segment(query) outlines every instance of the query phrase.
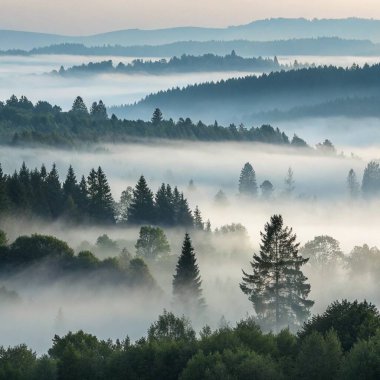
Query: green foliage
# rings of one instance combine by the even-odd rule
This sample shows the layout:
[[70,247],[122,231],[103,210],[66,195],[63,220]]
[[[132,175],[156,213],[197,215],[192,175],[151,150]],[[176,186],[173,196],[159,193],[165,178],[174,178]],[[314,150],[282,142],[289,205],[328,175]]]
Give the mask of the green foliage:
[[330,330],[324,337],[321,333],[314,331],[303,340],[297,358],[297,375],[299,379],[322,380],[337,379],[342,359],[342,351],[340,342],[334,330]]
[[161,257],[166,256],[170,253],[170,246],[166,236],[163,230],[158,227],[144,226],[140,228],[139,237],[136,244],[136,252],[137,256],[147,259],[157,259]]
[[333,328],[342,344],[343,351],[348,351],[359,339],[368,339],[376,334],[376,332],[380,327],[380,314],[374,305],[366,301],[360,302],[356,301],[352,302],[345,300],[333,302],[323,314],[314,316],[304,324],[298,335],[302,340],[314,331],[325,334]]
[[206,355],[201,351],[191,358],[180,377],[181,380],[203,379],[207,380],[216,379],[224,380],[235,379],[240,379],[275,380],[279,380],[283,378],[282,374],[275,362],[269,357],[262,356],[252,351],[239,349],[235,351],[227,350]]
[[163,314],[159,316],[157,321],[150,326],[148,332],[148,342],[159,342],[167,340],[172,341],[182,341],[186,342],[190,341],[194,341],[196,336],[195,332],[191,326],[190,321],[183,316],[180,318],[176,317],[173,313],[164,310]]
[[106,359],[112,354],[112,347],[109,342],[100,341],[93,335],[87,334],[82,331],[75,333],[69,333],[62,338],[56,335],[53,340],[53,346],[49,350],[49,354],[53,359],[57,360],[57,374],[59,379],[66,380],[87,380],[100,379],[104,378],[104,374]]
[[261,234],[260,255],[254,255],[251,264],[254,274],[249,274],[243,271],[243,281],[240,285],[241,290],[248,296],[262,325],[270,329],[275,328],[277,332],[286,325],[296,329],[309,315],[309,310],[314,302],[307,299],[310,289],[310,285],[306,283],[307,279],[300,269],[308,260],[298,255],[298,249],[299,243],[296,243],[296,235],[292,233],[292,229],[283,226],[283,220],[281,215],[274,215],[264,228],[265,232]]
[[380,378],[380,329],[375,335],[367,340],[361,340],[356,343],[344,359],[341,374],[341,378],[347,380],[375,380]]
[[[109,120],[106,114],[105,105],[100,102],[94,104],[89,115],[86,105],[80,97],[75,100],[71,111],[63,113],[59,106],[53,106],[46,102],[40,101],[34,106],[24,108],[21,101],[13,95],[0,109],[0,136],[3,142],[19,146],[29,145],[34,146],[49,145],[66,148],[80,147],[86,143],[109,142],[131,142],[131,137],[140,138],[156,138],[180,140],[219,141],[253,141],[285,145],[289,145],[289,139],[283,132],[268,125],[251,129],[233,127],[229,129],[219,125],[207,125],[201,122],[195,124],[189,119],[180,119],[176,122],[162,119],[162,115],[157,117],[154,122],[138,120],[122,120],[113,115]],[[113,109],[116,114],[118,109]]]
[[196,258],[189,234],[186,232],[182,248],[182,252],[178,260],[176,267],[176,271],[173,278],[173,293],[175,306],[184,310],[187,314],[198,313],[204,308],[205,302],[202,296],[201,282],[200,274]]

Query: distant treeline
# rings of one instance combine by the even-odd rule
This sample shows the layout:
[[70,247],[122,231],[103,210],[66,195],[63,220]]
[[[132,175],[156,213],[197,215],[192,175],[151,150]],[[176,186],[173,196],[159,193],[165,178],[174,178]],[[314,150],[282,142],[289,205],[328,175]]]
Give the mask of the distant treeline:
[[[153,107],[158,107],[171,117],[175,117],[186,110],[191,118],[195,114],[206,120],[210,117],[210,109],[221,120],[226,121],[239,119],[252,120],[253,114],[274,110],[285,111],[295,107],[309,106],[348,97],[380,97],[380,64],[370,66],[365,64],[362,68],[355,64],[349,68],[341,68],[333,66],[323,66],[286,71],[274,72],[257,77],[251,76],[192,85],[182,88],[175,88],[149,95],[139,102],[130,106],[112,107],[110,110],[120,117],[124,115],[142,115],[146,117],[147,112]],[[362,113],[365,117],[365,107]]]
[[107,73],[128,74],[138,73],[161,74],[183,72],[197,72],[220,71],[243,71],[252,72],[256,70],[261,71],[270,71],[288,68],[288,66],[280,65],[276,57],[273,59],[259,57],[257,58],[246,58],[236,55],[234,49],[230,54],[223,56],[219,56],[212,54],[206,54],[201,56],[183,55],[180,57],[174,57],[169,59],[151,60],[145,61],[141,59],[132,60],[132,63],[125,64],[120,62],[115,67],[112,60],[97,62],[92,62],[64,69],[63,65],[59,70],[52,72],[63,76],[79,75],[88,74],[86,75]]
[[185,40],[166,44],[154,45],[149,45],[145,44],[132,46],[112,45],[107,44],[102,46],[89,46],[79,43],[67,43],[55,44],[43,47],[36,48],[29,50],[13,49],[0,51],[0,55],[19,55],[60,54],[83,55],[141,57],[161,57],[180,56],[184,54],[198,55],[209,54],[225,55],[234,50],[239,54],[246,57],[257,56],[294,55],[329,55],[334,56],[338,55],[375,56],[380,54],[380,45],[367,40],[349,39],[344,39],[333,37],[322,37],[320,38],[305,38],[284,40],[268,41],[253,41],[237,39],[227,41],[213,40],[205,41]]
[[128,187],[123,193],[119,202],[115,203],[106,175],[100,166],[97,170],[92,169],[87,177],[83,176],[78,182],[74,169],[70,166],[65,181],[61,183],[56,167],[54,163],[49,173],[44,165],[39,169],[29,170],[24,162],[20,169],[12,174],[4,174],[0,164],[0,215],[38,216],[44,219],[51,220],[63,219],[70,223],[113,224],[117,222],[132,225],[140,225],[145,224],[188,228],[205,229],[198,206],[193,213],[190,209],[187,199],[176,187],[172,188],[169,184],[163,184],[154,195],[143,176],[141,176],[135,188]]
[[62,147],[72,147],[87,143],[96,143],[100,142],[119,143],[135,141],[139,139],[152,139],[156,138],[165,139],[201,141],[247,141],[285,145],[291,145],[298,146],[301,139],[297,138],[290,141],[287,135],[279,130],[268,125],[249,129],[242,126],[231,125],[227,129],[216,122],[210,126],[201,122],[195,123],[188,118],[180,118],[176,123],[172,119],[164,120],[159,108],[155,111],[151,121],[135,120],[122,120],[113,115],[109,119],[106,107],[102,101],[94,102],[89,111],[81,98],[77,97],[71,110],[67,112],[63,112],[60,107],[52,105],[45,101],[39,101],[35,105],[23,96],[19,98],[13,96],[4,102],[0,102],[0,140],[4,143],[16,145],[50,145]]

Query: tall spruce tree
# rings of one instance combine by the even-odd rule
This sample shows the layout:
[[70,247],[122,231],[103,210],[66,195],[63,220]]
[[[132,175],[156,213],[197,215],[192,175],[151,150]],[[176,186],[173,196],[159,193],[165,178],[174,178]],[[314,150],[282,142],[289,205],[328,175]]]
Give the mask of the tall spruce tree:
[[157,224],[165,226],[174,226],[174,220],[175,216],[174,209],[173,196],[172,191],[170,185],[165,186],[164,182],[156,193],[155,198],[155,204],[156,216]]
[[299,327],[310,315],[309,311],[314,302],[307,299],[310,289],[310,285],[306,283],[307,279],[302,273],[301,268],[308,260],[298,254],[299,243],[296,243],[296,237],[291,228],[283,227],[283,220],[281,215],[273,215],[261,234],[260,253],[254,255],[251,264],[254,273],[250,274],[243,271],[243,281],[240,285],[241,290],[247,295],[252,303],[258,318],[265,327],[271,329],[275,328],[277,332],[282,328],[288,326],[293,329]]
[[96,172],[93,168],[89,175],[87,184],[89,199],[89,213],[93,220],[97,222],[104,223],[115,223],[114,210],[114,203],[109,185],[105,174],[100,166]]
[[362,192],[364,197],[368,199],[372,197],[379,196],[380,192],[380,162],[372,160],[374,161],[369,162],[366,167],[364,171],[362,182]]
[[350,198],[355,199],[359,197],[360,191],[360,185],[357,179],[357,177],[355,171],[352,169],[350,169],[350,170],[347,177],[347,185],[350,197]]
[[202,283],[196,258],[189,234],[186,233],[185,236],[182,248],[182,252],[177,263],[176,270],[173,280],[173,294],[175,306],[181,309],[187,314],[195,313],[201,311],[205,306],[205,301],[202,295],[201,283]]
[[82,97],[79,96],[74,100],[71,111],[74,113],[81,115],[88,115],[88,111],[87,107],[84,102],[82,98]]
[[55,163],[54,163],[51,170],[46,178],[46,190],[47,202],[49,206],[51,214],[53,218],[58,218],[63,210],[63,193],[57,169]]
[[255,172],[252,166],[249,162],[247,162],[242,169],[241,172],[239,180],[239,191],[240,195],[252,197],[256,197],[258,189],[257,185],[256,176]]
[[161,110],[158,108],[156,108],[153,113],[151,121],[153,125],[157,126],[158,125],[162,122],[163,118],[163,116]]
[[194,212],[194,228],[197,230],[203,231],[204,229],[204,224],[201,213],[197,205]]
[[155,211],[153,199],[153,193],[149,188],[146,181],[144,176],[142,175],[139,180],[133,192],[133,197],[132,201],[128,210],[128,223],[138,225],[145,224],[155,224]]
[[9,206],[9,201],[7,193],[7,186],[6,188],[7,177],[4,175],[1,164],[0,165],[0,213],[7,211]]

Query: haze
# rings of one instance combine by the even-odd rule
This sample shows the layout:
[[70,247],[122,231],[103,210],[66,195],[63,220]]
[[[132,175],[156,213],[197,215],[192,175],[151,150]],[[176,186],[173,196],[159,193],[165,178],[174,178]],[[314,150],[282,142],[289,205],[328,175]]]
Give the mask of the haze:
[[247,23],[257,19],[277,17],[334,18],[354,17],[375,18],[380,18],[380,3],[376,0],[361,0],[359,8],[356,0],[321,0],[317,2],[307,2],[300,0],[277,1],[273,0],[208,0],[204,1],[172,0],[148,0],[144,1],[130,0],[112,0],[105,2],[98,0],[85,0],[80,2],[72,0],[68,0],[64,2],[48,2],[44,0],[1,0],[0,25],[2,29],[12,29],[65,34],[69,35],[80,34],[84,35],[128,28],[141,28],[145,29],[181,26],[210,26],[219,27]]

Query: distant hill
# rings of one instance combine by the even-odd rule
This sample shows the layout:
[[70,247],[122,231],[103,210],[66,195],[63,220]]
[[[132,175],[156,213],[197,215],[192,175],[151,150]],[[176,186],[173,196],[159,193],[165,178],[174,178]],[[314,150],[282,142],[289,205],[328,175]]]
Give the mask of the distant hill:
[[4,30],[0,30],[0,50],[15,49],[24,49],[28,50],[33,48],[62,43],[81,43],[87,46],[96,46],[106,44],[127,46],[138,45],[153,45],[166,44],[180,41],[241,40],[267,41],[285,39],[327,37],[333,36],[348,39],[362,39],[380,42],[380,20],[354,18],[338,19],[318,19],[308,20],[303,18],[295,19],[278,18],[274,19],[258,20],[246,25],[234,26],[222,28],[183,27],[152,30],[130,29],[88,36],[67,36]]
[[261,72],[269,72],[282,69],[290,69],[291,66],[280,65],[277,58],[272,59],[268,58],[243,58],[232,51],[230,55],[220,56],[212,54],[206,54],[201,56],[183,55],[180,57],[172,57],[171,59],[149,60],[136,59],[129,63],[125,64],[121,62],[115,65],[112,60],[97,62],[73,66],[65,69],[62,65],[59,71],[55,70],[50,74],[66,77],[103,74],[130,74],[143,73],[155,75],[162,75],[176,73],[201,72],[211,72],[236,71],[253,73],[258,71]]
[[29,50],[22,50],[0,51],[0,55],[24,55],[57,54],[112,56],[149,57],[165,57],[180,56],[184,54],[191,55],[201,55],[208,54],[225,55],[234,50],[240,55],[244,57],[260,56],[303,55],[346,56],[376,56],[380,55],[380,44],[375,44],[368,40],[349,40],[333,37],[322,37],[320,38],[298,39],[271,41],[250,41],[244,40],[195,42],[197,41],[184,41],[161,45],[145,45],[125,46],[113,45],[88,47],[82,44],[72,43],[65,43],[36,48]]
[[[252,121],[253,115],[268,112],[276,109],[280,112],[286,112],[295,107],[312,106],[346,97],[365,97],[380,96],[380,64],[370,66],[366,65],[362,68],[356,67],[348,69],[339,68],[331,66],[287,71],[275,72],[258,77],[252,76],[247,77],[200,84],[163,91],[148,96],[136,104],[109,108],[110,111],[121,117],[135,118],[140,117],[144,119],[150,117],[151,110],[157,107],[161,109],[166,117],[177,118],[184,115],[196,119],[200,118],[209,122],[216,120],[226,123]],[[322,107],[318,112],[322,115],[324,111]]]

